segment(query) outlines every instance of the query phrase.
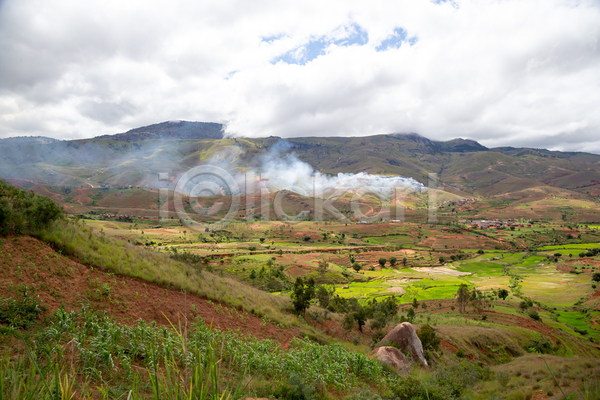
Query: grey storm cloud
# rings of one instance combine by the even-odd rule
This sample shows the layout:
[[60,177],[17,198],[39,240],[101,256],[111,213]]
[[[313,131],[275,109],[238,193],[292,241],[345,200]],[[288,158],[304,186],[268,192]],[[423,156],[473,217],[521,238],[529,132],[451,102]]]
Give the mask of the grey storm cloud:
[[38,135],[65,139],[91,137],[163,121],[180,119],[226,123],[228,136],[355,136],[395,132],[416,132],[433,139],[472,138],[487,146],[525,146],[600,152],[600,9],[597,0],[457,0],[452,2],[421,0],[409,2],[381,1],[282,2],[270,1],[247,2],[231,1],[184,2],[132,1],[0,0],[0,137]]

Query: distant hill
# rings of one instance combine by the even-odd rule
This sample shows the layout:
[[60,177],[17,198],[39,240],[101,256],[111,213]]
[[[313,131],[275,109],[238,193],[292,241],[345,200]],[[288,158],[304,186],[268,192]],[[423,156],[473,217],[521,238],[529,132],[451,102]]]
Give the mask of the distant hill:
[[102,139],[131,142],[146,140],[161,139],[223,139],[222,133],[224,126],[218,123],[180,121],[169,121],[138,128],[127,131],[127,132],[114,135],[105,135],[96,137],[95,139]]
[[21,137],[13,137],[2,139],[0,137],[0,143],[5,144],[47,144],[61,141],[53,138],[38,136],[23,136]]
[[[460,195],[497,196],[513,193],[518,197],[528,197],[533,189],[554,194],[559,189],[576,196],[600,197],[600,155],[580,152],[562,152],[539,149],[504,147],[490,149],[470,139],[455,139],[447,141],[434,141],[414,133],[392,133],[361,137],[306,137],[286,139],[285,151],[294,153],[298,158],[324,174],[363,173],[409,177],[427,185],[430,173],[437,173],[442,185]],[[276,137],[256,138],[223,138],[223,125],[216,123],[178,121],[161,123],[134,129],[124,133],[100,136],[92,139],[61,141],[45,138],[15,138],[0,140],[0,179],[20,180],[29,184],[43,184],[86,187],[121,186],[158,187],[157,175],[161,172],[168,172],[174,177],[192,167],[209,162],[230,163],[226,167],[242,171],[258,167],[272,146],[285,139]]]

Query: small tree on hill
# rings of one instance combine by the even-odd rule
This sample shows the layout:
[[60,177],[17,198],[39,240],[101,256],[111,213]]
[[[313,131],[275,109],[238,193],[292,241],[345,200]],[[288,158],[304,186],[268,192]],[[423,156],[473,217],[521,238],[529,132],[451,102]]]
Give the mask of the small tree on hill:
[[319,302],[320,307],[325,308],[329,305],[329,303],[335,291],[334,289],[328,290],[325,286],[321,285],[318,289],[316,295],[317,298]]
[[470,299],[471,298],[469,290],[467,285],[465,284],[461,284],[458,290],[456,295],[460,313],[464,313],[466,309],[466,306]]
[[359,310],[353,313],[354,320],[357,322],[359,329],[362,333],[362,328],[365,324],[367,319],[367,313],[366,311],[362,306]]
[[418,303],[416,298],[417,297],[413,298],[412,306],[415,310],[416,309],[419,307],[419,303]]
[[387,259],[382,257],[378,259],[378,262],[382,268],[384,267],[387,261]]
[[397,259],[396,257],[391,257],[389,258],[390,266],[393,267],[396,265]]
[[406,266],[407,262],[407,258],[405,257],[404,256],[402,260],[403,266]]
[[407,316],[408,321],[412,323],[415,317],[415,311],[412,307],[408,309]]
[[600,282],[600,274],[599,272],[595,272],[592,276],[592,280],[596,282]]
[[323,277],[326,273],[328,269],[329,266],[327,261],[325,260],[320,260],[318,263],[317,272]]
[[356,262],[355,262],[352,264],[352,268],[357,272],[359,272],[362,268],[360,264]]
[[294,287],[292,293],[292,299],[294,307],[297,313],[305,313],[305,311],[309,306],[312,299],[315,295],[315,282],[312,277],[307,280],[305,285],[304,280],[300,277],[298,277],[295,282]]
[[417,332],[417,334],[422,343],[423,349],[426,352],[431,351],[435,351],[439,350],[439,346],[441,342],[440,338],[438,338],[433,327],[428,324],[424,324]]
[[498,297],[503,300],[504,300],[508,297],[509,293],[506,289],[500,289],[498,292]]

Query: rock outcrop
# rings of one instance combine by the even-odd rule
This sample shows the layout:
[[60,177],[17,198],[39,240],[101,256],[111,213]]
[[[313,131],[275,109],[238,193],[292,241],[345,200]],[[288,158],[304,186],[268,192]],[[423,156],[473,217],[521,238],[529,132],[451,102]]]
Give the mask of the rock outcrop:
[[428,366],[426,359],[425,360],[422,344],[413,325],[408,322],[403,322],[390,331],[379,343],[378,346],[384,346],[393,345],[405,353],[410,350],[413,360],[421,363],[426,366]]
[[409,360],[396,348],[391,346],[383,346],[378,348],[374,349],[373,353],[373,357],[378,360],[392,367],[402,375],[408,375],[411,371],[411,364]]

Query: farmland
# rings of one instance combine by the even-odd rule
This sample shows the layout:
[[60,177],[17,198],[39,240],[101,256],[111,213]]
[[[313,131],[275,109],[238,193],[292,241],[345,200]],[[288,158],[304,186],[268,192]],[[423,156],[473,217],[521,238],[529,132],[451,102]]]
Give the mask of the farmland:
[[[365,386],[385,397],[389,387],[402,387],[409,382],[367,356],[386,330],[407,319],[417,327],[432,326],[441,341],[440,350],[427,352],[433,370],[416,368],[411,376],[433,385],[431,390],[446,390],[442,370],[464,368],[479,377],[460,390],[474,398],[488,398],[491,392],[515,397],[534,392],[545,398],[564,389],[571,392],[596,384],[592,377],[600,366],[593,358],[600,355],[600,296],[594,277],[600,267],[600,232],[594,225],[538,220],[529,227],[479,229],[442,215],[437,223],[413,221],[426,210],[417,205],[411,218],[401,222],[346,223],[333,220],[293,222],[245,222],[242,214],[225,228],[196,230],[194,224],[174,218],[152,218],[149,204],[131,202],[148,192],[134,189],[111,190],[101,197],[91,195],[92,204],[103,204],[101,212],[82,203],[78,211],[29,235],[14,235],[0,239],[2,259],[0,278],[3,305],[22,297],[23,304],[34,300],[40,303],[39,316],[19,327],[1,324],[0,351],[4,358],[0,381],[22,396],[49,392],[41,382],[56,386],[66,379],[70,389],[95,396],[149,398],[155,393],[173,390],[189,394],[192,389],[180,383],[214,375],[212,388],[219,393],[285,398],[287,391],[309,386],[316,397],[344,397]],[[327,296],[313,298],[305,312],[295,312],[291,301],[298,279],[315,282],[316,291]],[[552,369],[569,368],[580,373],[552,382],[547,368],[526,379],[516,373],[536,364],[541,353]],[[395,308],[393,316],[378,325],[376,313],[357,326],[356,313],[375,308],[391,299]],[[30,368],[39,368],[44,379],[13,387],[13,376],[28,376]],[[130,214],[119,216],[120,208],[104,198],[127,198]],[[465,286],[471,296],[462,311],[457,293]],[[503,386],[496,377],[508,370],[511,386]],[[7,361],[13,347],[22,353],[18,363]],[[207,370],[193,369],[202,360]],[[299,211],[292,201],[290,212]],[[32,345],[36,356],[27,354]],[[116,196],[122,190],[133,194]]]

